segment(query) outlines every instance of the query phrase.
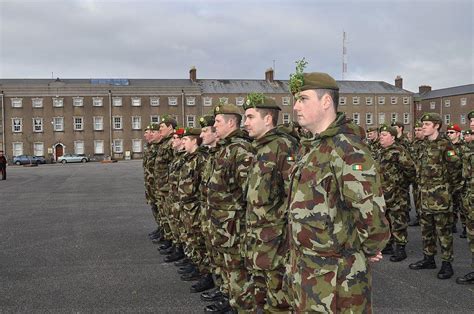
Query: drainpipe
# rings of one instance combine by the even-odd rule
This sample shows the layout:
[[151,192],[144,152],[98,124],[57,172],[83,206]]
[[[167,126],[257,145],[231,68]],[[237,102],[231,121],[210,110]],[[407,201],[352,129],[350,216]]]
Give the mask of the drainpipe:
[[185,94],[183,89],[182,91],[182,126],[185,127],[185,101],[184,103],[185,99]]
[[3,150],[5,155],[6,155],[6,151],[5,134],[5,124],[6,120],[5,118],[4,99],[4,93],[2,90],[0,94],[1,98],[1,103],[2,121],[2,150]]
[[109,148],[110,152],[109,155],[111,160],[112,160],[113,152],[112,132],[113,121],[112,120],[112,94],[111,90],[108,91],[109,109]]

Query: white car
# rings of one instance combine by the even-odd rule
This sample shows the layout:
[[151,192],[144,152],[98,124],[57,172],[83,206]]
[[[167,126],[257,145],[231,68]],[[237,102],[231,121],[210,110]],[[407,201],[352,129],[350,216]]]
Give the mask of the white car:
[[60,162],[64,164],[69,163],[80,162],[85,163],[89,161],[89,158],[83,155],[73,154],[64,154],[64,155],[59,157],[57,161],[58,162]]

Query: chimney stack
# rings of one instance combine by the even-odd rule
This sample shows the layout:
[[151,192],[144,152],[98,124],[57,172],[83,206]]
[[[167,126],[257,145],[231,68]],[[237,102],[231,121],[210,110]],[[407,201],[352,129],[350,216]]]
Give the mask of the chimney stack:
[[265,80],[268,82],[273,82],[274,80],[274,72],[273,68],[270,68],[266,70],[265,75]]
[[419,94],[423,94],[431,91],[432,90],[431,86],[427,85],[421,85],[423,86],[419,86]]
[[396,79],[395,77],[395,86],[401,89],[403,89],[403,80],[401,76],[400,75],[397,75]]
[[190,79],[192,82],[196,82],[197,76],[197,71],[195,67],[193,66],[192,66],[189,72]]

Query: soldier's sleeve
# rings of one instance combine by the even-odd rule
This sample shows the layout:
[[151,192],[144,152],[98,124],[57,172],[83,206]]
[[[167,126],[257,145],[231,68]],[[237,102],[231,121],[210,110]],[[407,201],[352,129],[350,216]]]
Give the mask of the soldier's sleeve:
[[352,152],[343,158],[342,171],[342,194],[346,207],[351,210],[354,221],[358,239],[361,250],[368,256],[374,256],[384,248],[390,237],[389,225],[384,213],[386,206],[381,186],[381,179],[376,169],[375,163],[368,150],[366,151],[356,149]]
[[444,158],[446,162],[447,173],[451,192],[461,191],[462,187],[462,162],[460,157],[451,143],[447,144],[444,154]]
[[250,166],[252,162],[253,154],[250,149],[240,144],[237,148],[235,158],[235,179],[239,186],[246,190],[247,179]]
[[400,152],[398,163],[403,173],[403,175],[405,179],[405,181],[410,182],[410,179],[414,178],[416,174],[415,165],[412,159],[409,155],[407,151],[406,150]]

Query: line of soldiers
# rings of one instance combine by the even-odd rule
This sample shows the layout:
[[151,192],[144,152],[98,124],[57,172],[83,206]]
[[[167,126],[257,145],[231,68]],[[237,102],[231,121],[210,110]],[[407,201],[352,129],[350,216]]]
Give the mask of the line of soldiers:
[[[461,128],[456,124],[447,126],[446,137],[440,133],[442,122],[441,116],[436,113],[426,113],[415,125],[415,137],[411,143],[403,133],[403,124],[396,122],[391,125],[383,125],[379,128],[367,128],[367,140],[373,157],[377,162],[383,181],[384,198],[387,204],[386,214],[391,226],[391,240],[381,253],[391,255],[390,260],[397,263],[407,258],[405,247],[407,240],[407,226],[421,225],[424,258],[416,263],[410,264],[409,268],[415,270],[436,268],[434,257],[437,252],[437,241],[440,245],[442,265],[437,277],[441,279],[451,278],[454,274],[451,263],[453,259],[453,233],[457,232],[456,224],[459,215],[462,227],[461,238],[465,238],[469,235],[470,248],[473,255],[473,268],[474,266],[474,209],[473,200],[474,136],[474,112],[469,112],[470,129],[463,132],[464,139],[461,139]],[[416,220],[409,224],[410,195],[408,190],[411,183],[416,213]],[[457,278],[456,282],[460,284],[474,284],[474,271]]]

